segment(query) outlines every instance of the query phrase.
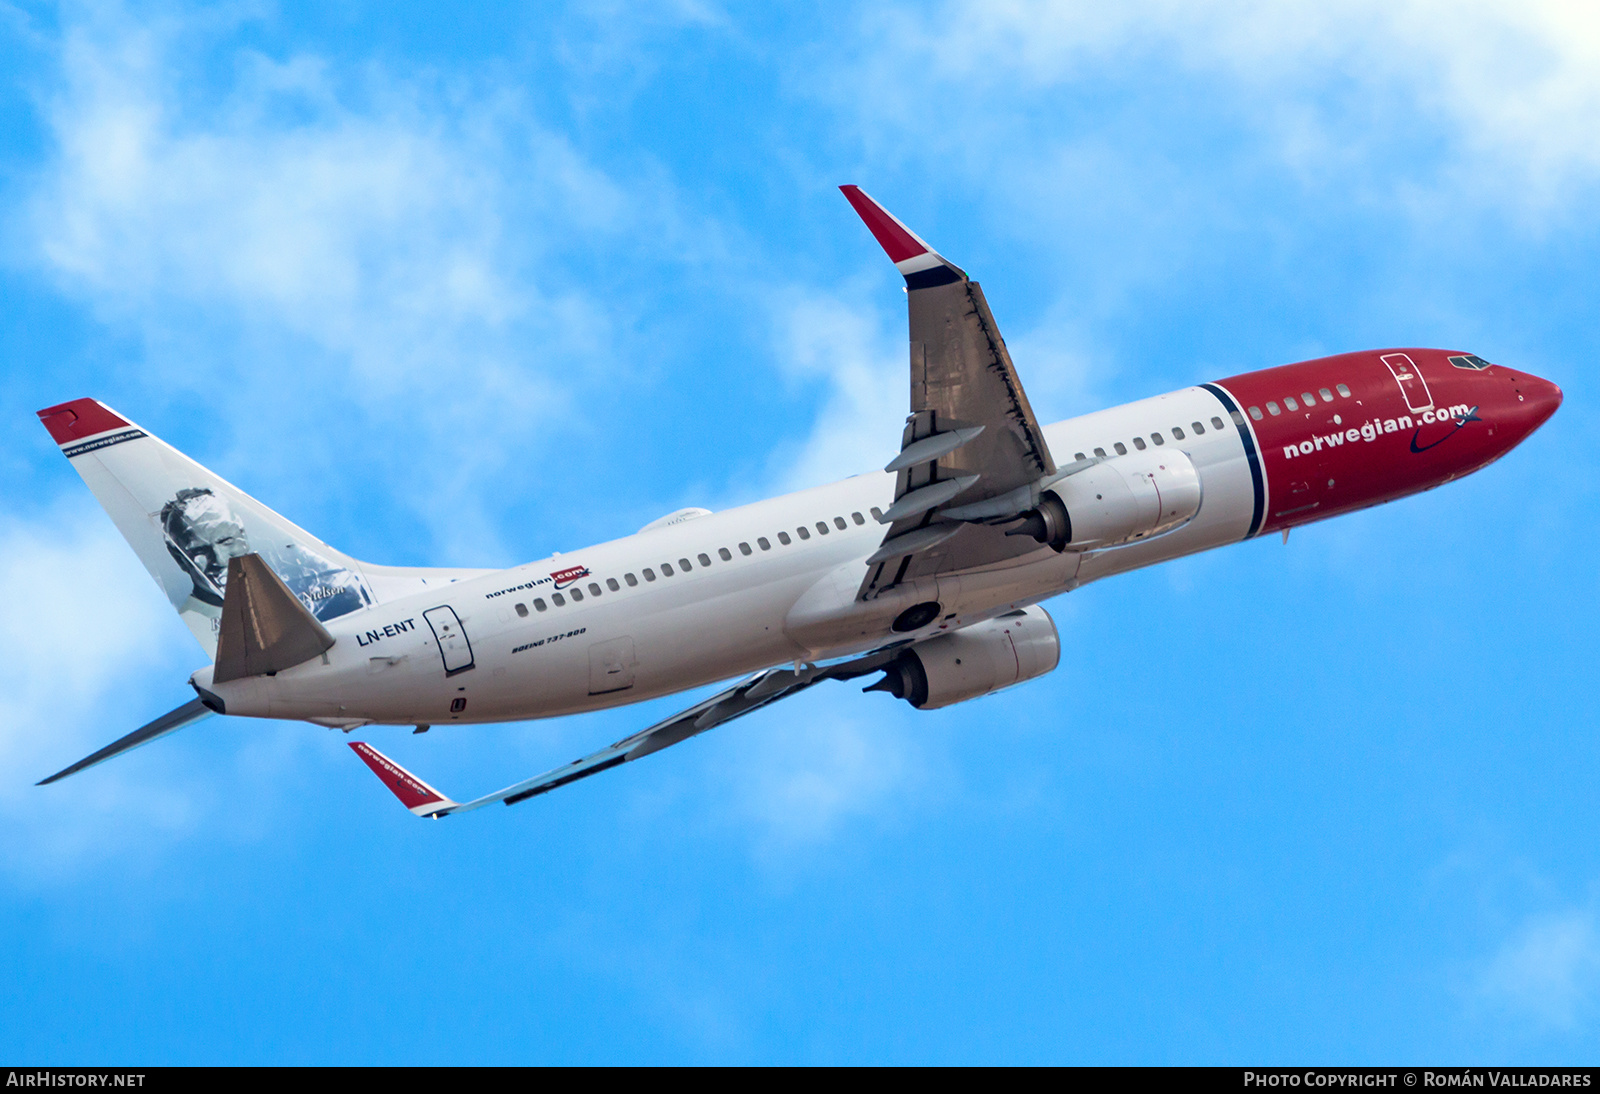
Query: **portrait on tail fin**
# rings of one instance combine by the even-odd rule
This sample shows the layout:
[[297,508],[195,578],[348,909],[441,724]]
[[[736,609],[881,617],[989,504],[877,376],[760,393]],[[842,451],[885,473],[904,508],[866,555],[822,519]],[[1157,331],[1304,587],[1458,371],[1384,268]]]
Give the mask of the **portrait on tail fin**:
[[251,549],[244,526],[226,502],[206,486],[180,489],[174,498],[165,503],[160,512],[160,522],[167,550],[193,582],[192,598],[201,606],[194,609],[210,615],[219,614],[223,603],[229,559],[249,553]]
[[180,611],[194,611],[214,618],[220,615],[225,595],[229,559],[257,552],[318,620],[331,620],[372,604],[371,594],[356,574],[299,545],[266,543],[254,548],[242,516],[210,487],[181,488],[160,510],[160,525],[167,550],[193,583],[189,600],[178,606]]

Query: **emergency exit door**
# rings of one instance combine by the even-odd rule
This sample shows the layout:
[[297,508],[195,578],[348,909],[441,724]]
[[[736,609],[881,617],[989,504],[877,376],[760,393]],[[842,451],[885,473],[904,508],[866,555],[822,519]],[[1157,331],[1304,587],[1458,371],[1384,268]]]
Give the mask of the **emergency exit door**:
[[441,606],[426,610],[423,614],[432,631],[441,654],[447,677],[472,669],[475,664],[470,642],[458,617],[450,606]]
[[630,636],[594,644],[590,649],[590,677],[589,694],[595,695],[622,690],[633,686],[635,665],[633,642]]

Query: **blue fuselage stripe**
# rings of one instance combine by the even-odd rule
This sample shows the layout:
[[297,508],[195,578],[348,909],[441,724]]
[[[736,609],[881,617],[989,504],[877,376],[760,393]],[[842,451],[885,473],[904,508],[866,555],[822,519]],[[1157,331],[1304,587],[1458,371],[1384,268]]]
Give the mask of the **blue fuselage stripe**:
[[1214,395],[1221,402],[1231,419],[1238,414],[1237,429],[1246,453],[1254,490],[1254,502],[1252,520],[1245,539],[1259,534],[1264,517],[1265,495],[1263,472],[1258,452],[1250,431],[1242,420],[1242,411],[1230,395],[1221,387],[1211,382],[1199,385]]

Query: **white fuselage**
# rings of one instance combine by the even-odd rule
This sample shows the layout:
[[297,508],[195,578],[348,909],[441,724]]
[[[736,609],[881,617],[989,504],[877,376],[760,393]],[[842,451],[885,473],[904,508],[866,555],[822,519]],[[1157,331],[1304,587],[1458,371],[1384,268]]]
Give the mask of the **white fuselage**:
[[1249,534],[1256,497],[1244,443],[1217,396],[1194,387],[1055,423],[1044,430],[1058,464],[1160,431],[1168,444],[1186,453],[1200,475],[1204,497],[1197,516],[1177,530],[1113,550],[1057,553],[1046,546],[1007,563],[944,577],[904,596],[941,603],[944,614],[919,632],[898,636],[887,629],[892,610],[861,625],[840,626],[886,529],[871,514],[893,502],[895,475],[876,472],[693,519],[385,602],[330,622],[336,642],[324,656],[279,673],[213,685],[210,667],[194,675],[194,683],[222,697],[229,714],[314,720],[327,724],[485,722],[546,717],[626,704],[793,662],[815,662],[859,653],[898,638],[922,639],[1040,601],[1096,579],[1243,539]]

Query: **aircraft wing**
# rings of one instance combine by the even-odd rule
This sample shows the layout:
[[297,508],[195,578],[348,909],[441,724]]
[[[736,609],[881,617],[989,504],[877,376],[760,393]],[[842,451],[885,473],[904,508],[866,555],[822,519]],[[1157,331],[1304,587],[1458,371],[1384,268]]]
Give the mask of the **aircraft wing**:
[[879,520],[889,525],[882,547],[872,555],[859,597],[868,600],[903,580],[1001,561],[1041,549],[1029,536],[1007,536],[1000,527],[1036,506],[1043,488],[1092,461],[1057,469],[981,288],[857,186],[840,188],[905,279],[909,314],[910,413],[903,433],[901,454],[884,468],[897,473],[895,503]]
[[498,802],[512,805],[668,747],[829,679],[850,679],[875,672],[889,663],[899,650],[895,648],[875,652],[831,667],[775,668],[759,673],[671,717],[585,757],[465,803],[452,800],[364,742],[350,742],[352,748],[414,815],[435,818],[468,811]]

